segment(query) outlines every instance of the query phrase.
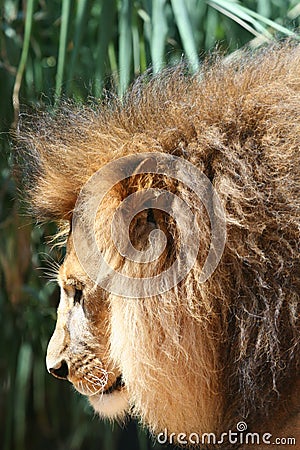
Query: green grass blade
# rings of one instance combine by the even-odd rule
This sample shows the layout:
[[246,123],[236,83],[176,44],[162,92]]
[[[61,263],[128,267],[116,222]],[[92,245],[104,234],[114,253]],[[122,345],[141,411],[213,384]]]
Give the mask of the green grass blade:
[[118,65],[116,53],[113,40],[109,43],[108,50],[108,54],[110,66],[111,73],[114,81],[114,85],[117,86],[119,86],[119,82]]
[[23,76],[27,61],[31,34],[33,15],[35,0],[28,0],[27,4],[25,22],[25,26],[23,46],[15,80],[13,91],[13,96],[14,118],[14,126],[16,126],[18,119],[20,105],[19,100],[19,94],[22,82]]
[[[215,9],[217,11],[226,16],[232,20],[252,34],[257,37],[261,36],[262,34],[271,40],[272,36],[260,23],[252,18],[246,14],[240,13],[234,8],[228,10],[224,7],[220,6],[215,0],[213,0],[208,2],[208,5]],[[253,27],[249,24],[251,23],[255,26]],[[219,4],[223,2],[218,2]]]
[[55,100],[58,101],[61,95],[64,74],[66,62],[66,54],[67,40],[69,17],[71,0],[62,0],[62,8],[61,23],[59,43],[59,47],[57,69],[56,77],[55,96]]
[[218,14],[216,10],[212,8],[209,8],[207,12],[206,19],[205,23],[206,21],[205,46],[205,50],[208,50],[214,47],[216,42],[215,34],[216,26],[218,22]]
[[[265,35],[269,38],[272,38],[272,36],[264,26],[259,22],[261,22],[278,31],[288,36],[296,36],[296,34],[287,28],[280,25],[274,21],[267,18],[246,7],[245,7],[234,1],[230,0],[209,0],[208,3],[211,6],[230,17],[243,27],[245,22],[251,24],[256,30]],[[249,24],[248,26],[248,31],[250,31]]]
[[152,5],[152,27],[151,52],[151,56],[153,68],[153,72],[156,73],[162,68],[164,64],[164,60],[165,44],[167,36],[168,28],[167,22],[165,14],[165,6],[166,0],[153,0]]
[[290,20],[294,20],[299,17],[300,13],[300,3],[298,3],[291,9],[287,12],[287,16]]
[[90,0],[80,0],[77,4],[77,8],[75,20],[75,32],[73,46],[70,63],[68,67],[67,81],[67,93],[69,93],[71,89],[71,84],[73,77],[80,46],[86,23],[87,17],[88,7],[90,4]]
[[16,379],[15,390],[16,388],[15,399],[15,418],[15,447],[19,450],[23,450],[25,443],[26,421],[26,403],[29,386],[29,379],[31,374],[32,368],[32,350],[31,346],[27,343],[23,343],[20,349],[18,357]]
[[243,11],[247,12],[249,15],[258,20],[264,23],[270,27],[274,29],[287,36],[290,36],[297,37],[297,34],[285,27],[272,20],[268,19],[268,18],[261,15],[241,5],[238,7]]
[[193,31],[184,0],[171,0],[172,7],[174,15],[178,28],[186,55],[192,70],[197,70],[199,66],[199,62],[198,55],[193,34]]
[[257,0],[257,12],[261,15],[265,17],[270,17],[272,9],[271,0]]
[[[208,8],[206,1],[200,0],[189,0],[186,4],[188,13],[193,31],[193,34],[197,49],[203,49],[204,36],[205,30],[206,16]],[[216,30],[210,30],[214,32]]]
[[152,2],[150,5],[148,0],[144,0],[144,9],[140,8],[137,12],[140,18],[142,19],[143,23],[143,40],[144,46],[148,45],[149,47],[152,39],[152,29],[151,18]]
[[136,76],[141,73],[140,52],[140,40],[138,24],[138,19],[136,11],[133,12],[132,29],[132,36],[133,56],[133,67],[134,75]]
[[99,26],[98,40],[96,50],[96,67],[94,80],[94,93],[97,98],[101,95],[104,81],[105,73],[105,64],[107,60],[108,46],[113,34],[113,30],[114,20],[116,16],[116,4],[115,0],[103,1],[102,7],[100,15]]
[[130,79],[131,66],[132,54],[132,39],[131,28],[132,6],[132,0],[124,0],[121,2],[121,6],[119,18],[119,69],[119,95],[122,96],[128,86]]

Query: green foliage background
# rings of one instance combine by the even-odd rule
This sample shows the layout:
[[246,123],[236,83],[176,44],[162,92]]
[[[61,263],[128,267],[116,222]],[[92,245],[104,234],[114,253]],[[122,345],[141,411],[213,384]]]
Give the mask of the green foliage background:
[[54,379],[47,374],[44,361],[47,343],[54,327],[58,293],[55,283],[48,281],[47,272],[53,272],[54,261],[62,260],[63,255],[58,251],[51,253],[45,238],[53,233],[53,225],[33,226],[32,220],[24,214],[16,197],[16,189],[11,167],[7,132],[12,127],[16,127],[20,104],[34,104],[42,102],[52,105],[63,95],[84,103],[89,96],[100,97],[104,88],[109,89],[113,84],[121,96],[132,79],[151,65],[155,73],[166,64],[174,64],[184,56],[188,61],[191,70],[195,70],[201,63],[201,55],[218,45],[231,53],[246,44],[255,46],[266,40],[293,34],[299,26],[300,2],[292,0],[130,0],[0,0],[0,221],[0,449],[7,450],[61,449],[66,450],[93,449],[110,450],[141,450],[161,448],[133,421],[124,426],[107,424],[95,418],[85,399],[74,393],[68,384]]

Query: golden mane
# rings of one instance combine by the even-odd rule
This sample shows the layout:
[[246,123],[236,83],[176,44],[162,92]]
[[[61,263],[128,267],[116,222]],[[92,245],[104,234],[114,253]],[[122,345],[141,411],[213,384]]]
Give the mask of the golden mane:
[[[188,75],[184,65],[166,69],[157,75],[139,77],[122,100],[115,98],[106,100],[97,106],[85,106],[66,103],[54,114],[40,113],[34,122],[23,114],[17,139],[32,210],[38,219],[70,220],[79,192],[90,176],[110,161],[135,153],[162,152],[186,159],[207,175],[217,192],[226,212],[227,239],[223,256],[215,273],[201,286],[197,285],[198,270],[192,271],[178,288],[145,302],[115,299],[112,305],[112,328],[123,334],[112,338],[112,355],[124,369],[136,412],[155,432],[164,428],[164,417],[174,416],[174,428],[179,427],[185,416],[195,416],[195,405],[184,391],[184,386],[197,397],[197,392],[207,393],[207,398],[198,398],[199,409],[206,417],[191,419],[189,432],[194,431],[199,419],[202,431],[221,430],[244,418],[252,428],[282,420],[296,412],[295,383],[299,376],[299,305],[300,153],[300,47],[291,43],[273,45],[252,53],[246,51],[241,57],[226,59],[213,57],[204,62],[199,73]],[[185,372],[177,367],[178,362],[190,373],[179,389],[182,400],[174,394],[174,384]],[[133,192],[136,180],[125,185],[125,192]],[[166,413],[164,403],[175,410]],[[163,384],[163,398],[157,398]],[[176,192],[176,187],[173,183],[170,188]]]

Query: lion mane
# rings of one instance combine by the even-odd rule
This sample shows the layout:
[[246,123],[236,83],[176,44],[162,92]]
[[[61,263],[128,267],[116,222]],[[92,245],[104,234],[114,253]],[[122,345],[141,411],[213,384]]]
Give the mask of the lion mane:
[[[88,343],[83,350],[84,355],[96,354],[98,363],[115,374],[110,386],[122,377],[119,392],[126,390],[130,414],[138,417],[156,434],[166,429],[170,433],[220,433],[235,429],[238,421],[246,421],[249,431],[299,436],[299,328],[300,130],[300,46],[288,43],[270,45],[260,50],[229,58],[214,56],[207,59],[198,73],[190,75],[184,65],[167,68],[157,75],[147,74],[137,79],[121,100],[110,96],[95,105],[79,106],[66,101],[54,114],[41,112],[33,118],[23,114],[17,137],[18,148],[31,210],[38,220],[70,221],[80,190],[94,173],[111,161],[127,155],[157,152],[175,155],[192,163],[208,177],[217,192],[225,211],[227,236],[224,251],[217,269],[205,283],[198,284],[199,274],[209,245],[210,231],[208,219],[204,212],[197,216],[202,245],[195,266],[179,284],[165,293],[142,299],[128,299],[95,289],[85,305],[85,333]],[[159,187],[186,198],[192,208],[200,208],[189,189],[174,180],[149,174],[135,176],[118,183],[97,215],[98,239],[108,258],[118,267],[124,263],[109,240],[109,222],[114,211],[127,195],[145,188]],[[153,211],[134,220],[130,232],[134,245],[144,248],[150,222],[167,234],[167,247],[159,262],[152,270],[164,270],[175,257],[179,245],[175,221],[162,211]],[[74,252],[70,247],[59,277],[68,279],[74,268],[71,263]],[[129,274],[140,277],[148,270],[145,266],[135,271],[133,263],[126,266]],[[103,314],[90,320],[90,316],[99,313],[102,303],[106,305]],[[107,332],[100,331],[100,321]],[[225,442],[225,448],[236,448]],[[74,299],[79,291],[75,285]]]

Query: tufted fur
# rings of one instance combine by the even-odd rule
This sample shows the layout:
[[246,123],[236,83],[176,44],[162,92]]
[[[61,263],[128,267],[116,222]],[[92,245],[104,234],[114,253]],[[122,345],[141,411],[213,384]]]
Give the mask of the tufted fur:
[[[212,277],[203,285],[196,284],[209,236],[207,218],[198,219],[205,246],[194,269],[178,287],[158,297],[139,301],[109,296],[109,335],[111,358],[123,374],[133,413],[137,415],[155,432],[168,428],[169,432],[220,432],[233,429],[239,420],[245,420],[251,430],[279,434],[299,410],[297,383],[299,376],[299,283],[300,101],[300,46],[288,43],[270,46],[253,54],[246,53],[240,58],[226,60],[216,57],[208,59],[196,75],[190,77],[182,66],[164,70],[158,75],[141,77],[135,82],[122,101],[112,98],[95,107],[66,104],[54,115],[42,113],[32,122],[23,117],[18,141],[31,208],[38,219],[70,220],[79,191],[91,175],[109,161],[128,154],[155,151],[170,153],[189,160],[209,177],[218,193],[226,212],[227,240],[222,260]],[[109,228],[106,220],[126,195],[146,185],[166,187],[176,194],[190,196],[190,204],[196,206],[191,194],[173,182],[140,176],[125,182],[112,193],[103,217],[99,214],[99,240],[103,249],[107,245]],[[169,232],[169,252],[160,263],[163,268],[177,247],[175,224],[159,213],[155,221]],[[135,223],[131,236],[136,243],[144,241],[141,223]]]

